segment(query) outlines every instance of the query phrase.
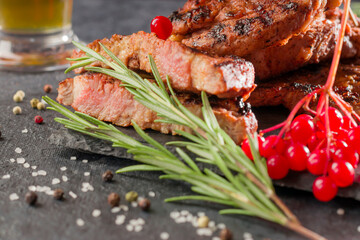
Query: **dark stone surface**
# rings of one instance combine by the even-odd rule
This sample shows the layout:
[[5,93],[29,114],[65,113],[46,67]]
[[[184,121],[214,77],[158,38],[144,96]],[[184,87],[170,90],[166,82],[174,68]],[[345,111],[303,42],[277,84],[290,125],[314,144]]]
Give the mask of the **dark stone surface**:
[[[242,239],[245,232],[251,233],[254,239],[271,239],[275,240],[296,239],[304,238],[277,225],[253,218],[241,216],[220,216],[217,212],[221,206],[203,203],[189,203],[167,204],[162,201],[167,197],[190,194],[189,186],[180,182],[158,180],[159,174],[142,172],[114,176],[114,183],[104,183],[101,179],[102,173],[109,169],[114,171],[122,167],[130,165],[133,161],[104,155],[88,154],[67,148],[51,145],[48,140],[52,132],[62,128],[53,119],[57,114],[50,111],[39,112],[30,108],[29,102],[34,96],[39,98],[43,95],[42,86],[48,83],[55,85],[66,76],[61,72],[26,74],[0,72],[0,128],[3,137],[0,141],[0,240],[35,239],[86,239],[90,240],[105,239],[160,239],[160,232],[168,232],[171,239],[212,239],[208,237],[199,237],[190,223],[176,224],[168,215],[174,210],[188,210],[193,214],[202,211],[217,223],[225,223],[234,233],[235,239]],[[114,0],[74,0],[74,29],[84,41],[89,41],[116,33],[128,34],[142,29],[147,30],[151,18],[158,14],[166,15],[183,4],[183,1],[171,0],[118,1]],[[329,203],[321,203],[315,200],[310,193],[283,188],[278,188],[277,193],[294,212],[305,226],[331,239],[355,240],[360,238],[357,228],[360,224],[359,217],[360,213],[359,202],[352,200],[338,198]],[[125,193],[134,189],[141,196],[147,196],[149,191],[154,191],[157,195],[151,199],[152,203],[151,211],[147,214],[135,207],[126,212],[126,223],[121,226],[115,225],[116,214],[111,213],[106,199],[109,192],[117,192],[124,199]],[[38,193],[38,204],[34,207],[28,206],[23,199],[30,185],[48,186],[53,189],[60,187],[65,191],[65,201],[57,201],[44,193]],[[130,220],[139,217],[144,218],[146,222],[142,231],[138,233],[126,231],[125,226]],[[12,96],[19,88],[26,92],[25,102],[17,104],[12,101]],[[12,163],[9,159],[23,157],[32,166],[37,166],[36,170],[25,168],[22,164]],[[94,187],[94,191],[81,192],[82,182],[88,182]],[[61,178],[65,174],[70,180],[52,186],[52,178]],[[44,118],[44,122],[41,126],[34,123],[32,118],[40,113]],[[12,108],[17,105],[21,106],[24,114],[16,116],[12,114]],[[31,173],[40,170],[45,170],[48,175],[33,177]],[[93,209],[100,209],[102,213],[97,219],[91,216]],[[10,193],[17,193],[20,199],[16,201],[9,201]],[[76,218],[82,218],[86,224],[82,227],[76,226]],[[346,213],[341,216],[337,215],[337,208],[343,208]],[[75,199],[68,195],[71,190],[79,196]],[[23,149],[21,154],[14,152],[17,147]],[[276,118],[275,114],[273,119],[266,119],[270,125]],[[70,161],[71,156],[77,156],[77,161]],[[1,179],[6,174],[10,174],[10,179]],[[65,165],[68,169],[63,172],[59,169]],[[48,95],[53,98],[57,97],[55,92]],[[88,159],[89,163],[83,163],[81,159]],[[90,176],[84,176],[84,172],[91,172]],[[25,134],[21,132],[25,128],[29,131]]]

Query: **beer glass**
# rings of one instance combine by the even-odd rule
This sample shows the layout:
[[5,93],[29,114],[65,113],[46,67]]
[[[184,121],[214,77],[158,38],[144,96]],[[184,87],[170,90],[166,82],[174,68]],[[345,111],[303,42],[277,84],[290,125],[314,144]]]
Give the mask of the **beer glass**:
[[27,72],[48,71],[67,68],[68,63],[65,58],[69,57],[73,48],[72,40],[78,41],[77,37],[72,30],[71,21],[73,0],[0,0],[0,69],[7,70]]

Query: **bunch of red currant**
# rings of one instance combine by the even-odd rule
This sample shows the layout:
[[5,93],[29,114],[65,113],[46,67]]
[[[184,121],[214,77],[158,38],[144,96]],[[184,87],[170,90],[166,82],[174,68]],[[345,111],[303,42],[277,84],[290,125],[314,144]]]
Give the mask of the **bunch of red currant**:
[[[343,116],[337,109],[329,107],[329,113],[331,136],[329,140],[330,144],[328,146],[328,139],[325,129],[325,115],[324,113],[314,119],[311,115],[304,114],[297,116],[292,122],[289,129],[283,138],[273,135],[264,138],[259,135],[258,139],[260,155],[266,158],[269,176],[273,179],[282,179],[288,174],[289,170],[298,171],[302,171],[307,170],[311,173],[318,176],[313,184],[313,193],[316,198],[321,201],[329,201],[335,197],[337,193],[338,187],[348,187],[354,183],[355,170],[359,162],[360,146],[360,126],[355,127],[347,116]],[[248,140],[245,140],[242,147],[247,156],[252,160],[252,156]]]

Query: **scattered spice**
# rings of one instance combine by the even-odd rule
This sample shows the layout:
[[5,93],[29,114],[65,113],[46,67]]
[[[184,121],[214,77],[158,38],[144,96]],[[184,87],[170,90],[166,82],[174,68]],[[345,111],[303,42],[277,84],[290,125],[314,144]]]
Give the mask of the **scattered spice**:
[[224,228],[220,233],[220,239],[223,240],[232,240],[233,236],[231,231],[227,228]]
[[113,172],[109,170],[108,170],[104,172],[102,176],[102,178],[104,182],[111,182],[113,178]]
[[108,196],[108,203],[113,207],[119,206],[120,200],[120,196],[118,194],[114,193],[110,193]]
[[208,227],[209,221],[210,221],[208,217],[206,216],[201,216],[200,218],[199,216],[197,223],[198,221],[198,227],[200,228],[204,228]]
[[25,201],[30,205],[35,205],[37,200],[37,195],[34,191],[30,191],[26,193],[25,197]]
[[140,208],[144,211],[148,211],[150,208],[151,204],[149,199],[145,198],[144,198],[140,200],[138,204]]
[[43,122],[43,118],[40,116],[38,115],[34,117],[34,119],[35,123],[40,124]]
[[18,103],[23,101],[23,97],[18,94],[15,94],[13,97],[13,101]]
[[30,104],[32,108],[37,108],[37,104],[40,102],[39,99],[35,98],[33,98],[30,100]]
[[15,106],[13,109],[13,113],[16,115],[18,115],[22,113],[22,109],[18,106]]
[[23,99],[25,96],[25,92],[21,90],[19,90],[14,94],[17,95],[18,95],[22,97]]
[[131,191],[129,192],[125,195],[126,201],[131,202],[137,201],[138,195],[138,193],[134,191]]
[[61,189],[55,189],[53,195],[53,197],[57,200],[62,200],[64,196],[64,191]]
[[51,92],[53,87],[51,86],[53,85],[47,84],[45,85],[44,85],[43,89],[45,93],[50,93]]
[[38,102],[36,106],[37,109],[40,110],[45,110],[45,104],[41,102]]

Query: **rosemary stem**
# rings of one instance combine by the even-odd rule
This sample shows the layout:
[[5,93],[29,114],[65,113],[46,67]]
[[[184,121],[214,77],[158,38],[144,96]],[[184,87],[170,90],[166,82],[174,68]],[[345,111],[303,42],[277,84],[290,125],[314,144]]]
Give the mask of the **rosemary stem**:
[[327,240],[326,238],[306,228],[300,224],[295,222],[290,221],[286,223],[285,227],[286,227],[296,232],[297,232],[307,238],[311,240]]

